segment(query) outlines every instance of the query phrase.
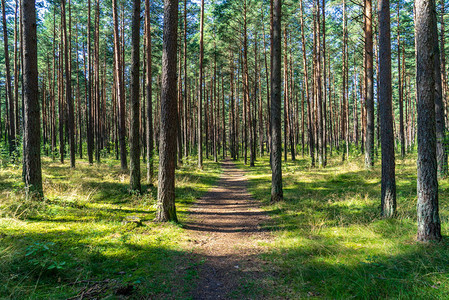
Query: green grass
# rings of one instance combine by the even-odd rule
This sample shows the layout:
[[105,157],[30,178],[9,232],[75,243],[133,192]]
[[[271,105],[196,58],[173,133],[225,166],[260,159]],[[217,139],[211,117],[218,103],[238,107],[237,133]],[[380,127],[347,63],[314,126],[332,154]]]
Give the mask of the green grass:
[[[177,172],[176,200],[179,223],[160,224],[153,222],[155,210],[157,188],[144,185],[142,195],[128,194],[129,175],[121,172],[119,162],[105,158],[102,163],[90,166],[83,160],[77,162],[76,169],[72,170],[67,163],[63,165],[45,158],[43,162],[43,175],[45,200],[38,203],[25,199],[21,177],[21,168],[17,165],[1,166],[0,174],[0,298],[27,299],[65,299],[85,292],[85,296],[99,296],[112,299],[123,296],[131,296],[135,298],[186,298],[195,285],[197,277],[196,261],[186,248],[187,238],[181,224],[188,218],[187,208],[216,182],[221,172],[220,165],[206,160],[203,171],[197,171],[195,159],[187,160]],[[143,226],[122,222],[130,218],[136,218],[142,220]],[[142,162],[142,174],[146,170]]]
[[248,171],[250,182],[250,191],[256,199],[260,199],[271,217],[271,222],[265,226],[274,231],[274,242],[266,244],[268,251],[263,255],[270,263],[267,271],[270,275],[261,292],[265,297],[274,298],[322,297],[332,299],[375,299],[379,298],[422,299],[449,299],[449,241],[447,237],[449,212],[448,205],[449,179],[440,180],[440,214],[444,239],[440,244],[424,244],[416,242],[416,156],[412,155],[404,160],[397,159],[396,163],[398,215],[395,219],[388,220],[380,218],[380,160],[371,171],[364,168],[362,155],[342,164],[340,157],[332,158],[326,168],[309,168],[309,160],[300,158],[295,162],[283,162],[284,202],[270,205],[271,173],[267,157],[259,158],[254,169],[239,163],[240,167]]

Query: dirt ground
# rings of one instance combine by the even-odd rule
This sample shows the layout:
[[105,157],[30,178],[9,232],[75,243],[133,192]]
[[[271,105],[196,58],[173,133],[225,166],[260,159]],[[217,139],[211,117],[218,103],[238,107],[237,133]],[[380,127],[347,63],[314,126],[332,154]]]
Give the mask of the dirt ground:
[[192,296],[195,299],[205,299],[254,298],[254,282],[261,282],[266,275],[263,270],[263,265],[267,263],[262,261],[259,255],[264,249],[260,242],[271,240],[271,234],[260,226],[268,221],[268,215],[260,208],[260,204],[251,197],[247,189],[247,180],[243,171],[239,170],[232,161],[223,161],[223,174],[217,185],[195,204],[191,211],[192,218],[185,226],[189,233],[192,250],[200,261],[198,266],[199,280],[197,287]]

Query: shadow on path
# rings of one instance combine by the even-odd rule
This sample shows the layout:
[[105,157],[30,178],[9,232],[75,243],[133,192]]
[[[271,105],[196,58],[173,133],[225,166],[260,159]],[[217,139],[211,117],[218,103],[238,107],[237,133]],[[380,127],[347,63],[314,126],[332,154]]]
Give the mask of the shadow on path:
[[189,232],[193,250],[202,262],[199,266],[199,278],[198,285],[192,296],[195,299],[221,299],[254,297],[257,291],[252,290],[254,281],[260,283],[265,277],[270,275],[263,272],[262,267],[265,262],[261,261],[259,254],[265,250],[259,243],[272,239],[269,233],[262,225],[268,221],[268,216],[260,207],[258,202],[251,197],[247,190],[247,180],[243,172],[237,168],[232,161],[223,161],[223,174],[216,186],[195,204],[190,212],[191,218],[184,226]]

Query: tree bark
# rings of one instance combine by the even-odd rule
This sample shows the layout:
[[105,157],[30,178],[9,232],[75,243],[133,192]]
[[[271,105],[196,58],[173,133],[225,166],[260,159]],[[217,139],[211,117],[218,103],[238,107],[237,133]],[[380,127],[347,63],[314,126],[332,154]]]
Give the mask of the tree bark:
[[161,117],[160,143],[159,148],[160,155],[158,181],[158,194],[156,220],[161,222],[168,221],[177,221],[175,205],[175,173],[178,113],[177,106],[177,40],[178,18],[178,0],[164,0],[164,19],[163,42],[162,67],[162,76],[161,109],[160,111]]
[[373,44],[372,21],[372,0],[365,0],[365,71],[365,94],[366,116],[365,143],[365,167],[369,168],[374,165],[374,87],[373,80],[374,82],[373,69]]
[[119,111],[119,138],[120,150],[121,170],[127,170],[126,147],[125,113],[125,98],[124,93],[123,78],[121,74],[122,67],[120,55],[120,43],[118,26],[117,5],[117,0],[113,0],[113,11],[114,33],[114,46],[115,68],[115,74],[117,90],[117,94]]
[[416,82],[417,86],[418,130],[417,192],[418,196],[417,210],[418,214],[418,227],[417,240],[426,242],[434,240],[438,241],[441,240],[441,229],[438,204],[438,192],[437,169],[436,144],[435,105],[437,77],[441,78],[441,74],[435,72],[436,62],[435,57],[439,57],[438,48],[435,8],[435,4],[433,0],[417,0],[415,3],[415,33],[416,49],[417,75]]
[[201,0],[201,6],[200,29],[200,41],[199,74],[199,86],[198,111],[198,123],[197,127],[198,133],[197,132],[198,140],[198,168],[201,169],[203,168],[202,137],[202,108],[203,86],[203,65],[204,47],[203,42],[204,36],[203,38],[204,32],[204,0]]
[[23,81],[24,103],[24,127],[23,150],[23,175],[28,196],[43,198],[41,165],[40,150],[40,117],[38,93],[38,73],[37,58],[36,9],[34,0],[22,0],[22,6],[23,14],[22,23],[23,29],[24,71]]
[[72,96],[71,78],[71,74],[70,69],[71,59],[69,59],[69,39],[67,33],[65,2],[67,0],[61,0],[61,11],[63,24],[62,25],[64,41],[64,56],[65,72],[66,94],[67,114],[68,120],[67,118],[68,125],[67,127],[69,139],[70,155],[70,164],[71,168],[75,168],[75,142],[74,135],[75,137],[74,112],[74,108]]
[[272,151],[271,155],[272,163],[272,178],[271,201],[276,202],[283,200],[282,179],[282,161],[281,110],[281,28],[281,10],[282,0],[274,0],[273,7],[273,25],[271,34],[273,42],[272,46],[271,85],[271,123],[272,145]]
[[9,144],[10,154],[11,156],[16,149],[16,123],[15,125],[16,119],[15,113],[14,100],[12,94],[10,67],[9,51],[6,18],[6,13],[5,0],[2,0],[2,16],[3,14],[2,21],[3,25],[4,47],[5,62],[6,74],[6,88],[7,96],[9,107]]
[[379,93],[381,140],[382,168],[381,191],[381,198],[382,216],[389,218],[394,216],[396,209],[396,194],[395,171],[394,140],[391,91],[391,50],[390,27],[390,9],[389,0],[380,0],[378,4],[379,18]]
[[131,64],[132,62],[131,71],[131,102],[130,147],[130,191],[139,193],[141,192],[140,173],[140,80],[139,76],[140,58],[140,0],[134,0],[133,6],[132,27],[132,43]]
[[146,114],[147,122],[146,120],[147,131],[146,129],[147,157],[147,182],[152,186],[153,180],[153,171],[154,165],[153,158],[154,154],[153,125],[153,115],[152,92],[152,52],[150,14],[150,0],[145,0],[145,18],[147,51],[146,68],[146,91],[147,97],[146,110],[147,108]]

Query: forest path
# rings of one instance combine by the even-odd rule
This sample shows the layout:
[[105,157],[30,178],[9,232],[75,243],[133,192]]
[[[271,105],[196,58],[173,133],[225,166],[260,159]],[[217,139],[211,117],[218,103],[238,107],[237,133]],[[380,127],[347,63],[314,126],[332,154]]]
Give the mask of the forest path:
[[263,284],[263,279],[270,275],[263,272],[262,266],[267,263],[260,259],[259,254],[265,250],[260,242],[272,240],[271,234],[260,226],[269,219],[265,211],[260,208],[260,203],[252,198],[247,189],[247,179],[243,171],[237,168],[233,162],[227,160],[222,163],[223,173],[216,186],[203,197],[197,201],[190,211],[192,218],[185,225],[191,240],[193,253],[199,256],[200,262],[198,266],[199,277],[197,287],[192,296],[195,299],[206,299],[253,298],[255,293],[253,284],[256,280],[258,285]]

